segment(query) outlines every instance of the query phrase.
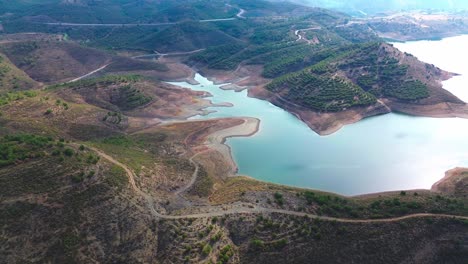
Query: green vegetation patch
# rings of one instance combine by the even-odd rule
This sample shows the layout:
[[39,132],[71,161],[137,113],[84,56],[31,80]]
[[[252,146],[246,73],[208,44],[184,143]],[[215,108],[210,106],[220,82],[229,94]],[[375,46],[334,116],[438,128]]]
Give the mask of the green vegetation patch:
[[408,73],[408,65],[400,64],[399,60],[394,58],[388,53],[383,45],[379,43],[371,43],[357,46],[360,47],[338,63],[338,68],[347,72],[348,77],[355,80],[363,89],[372,93],[376,96],[387,96],[402,100],[411,101],[423,99],[430,96],[427,85],[418,80],[413,79]]
[[427,86],[418,80],[408,80],[410,81],[405,81],[401,84],[390,87],[384,90],[385,95],[393,97],[404,100],[417,100],[426,98],[430,96]]
[[216,263],[225,264],[223,263],[228,263],[230,258],[234,255],[234,251],[231,245],[226,245],[220,250],[218,258],[218,262]]
[[207,48],[206,50],[191,56],[190,55],[189,61],[191,61],[206,64],[211,68],[220,69],[229,69],[235,66],[225,62],[221,63],[222,61],[226,60],[230,57],[244,49],[245,45],[235,43],[233,44],[229,44],[213,47]]
[[143,78],[139,75],[107,75],[107,76],[95,78],[85,79],[74,82],[65,83],[53,85],[48,87],[50,90],[62,88],[79,89],[81,88],[94,87],[98,85],[102,85],[105,86],[118,84],[123,83],[135,83]]
[[[134,109],[146,105],[156,99],[146,94],[138,88],[137,82],[141,80],[141,76],[137,75],[110,75],[104,77],[81,80],[76,82],[66,83],[50,86],[49,89],[71,89],[84,97],[88,103],[96,104],[109,110],[118,111],[125,111]],[[123,117],[120,117],[116,123],[120,123]],[[108,116],[116,116],[112,114],[108,114]]]
[[30,41],[26,42],[22,42],[11,44],[3,45],[0,47],[0,51],[2,51],[9,56],[13,57],[17,63],[18,67],[33,66],[37,61],[38,57],[33,53],[40,48],[38,43],[34,41]]
[[214,183],[213,179],[209,176],[205,169],[201,166],[199,168],[197,179],[189,191],[189,193],[193,195],[197,195],[200,197],[207,197],[211,194]]
[[203,255],[207,256],[208,255],[211,253],[212,249],[211,245],[210,244],[206,244],[202,249],[202,251]]
[[310,191],[307,191],[300,194],[305,200],[308,206],[317,206],[317,214],[339,217],[362,218],[382,218],[400,216],[410,214],[426,212],[459,215],[468,215],[466,203],[466,199],[461,199],[426,193],[422,194],[414,193],[410,195],[404,191],[392,196],[369,200],[358,200],[345,198],[328,194],[323,194]]
[[136,88],[129,84],[114,89],[114,93],[111,96],[111,103],[117,105],[120,109],[124,110],[128,110],[143,106],[151,102],[154,99],[150,96],[146,95]]
[[6,197],[29,193],[43,193],[52,191],[59,187],[71,183],[79,183],[84,180],[88,173],[86,168],[93,164],[96,164],[98,160],[87,160],[83,151],[77,151],[66,143],[64,139],[55,140],[51,137],[40,136],[29,134],[18,134],[0,137],[0,197],[4,196]]
[[153,166],[155,161],[155,157],[150,153],[146,152],[144,146],[144,142],[125,136],[117,136],[113,137],[109,137],[99,141],[91,142],[91,144],[102,150],[109,155],[117,159],[121,162],[132,168],[137,174],[141,171],[142,166],[149,167]]
[[5,167],[24,160],[29,159],[40,157],[44,155],[44,150],[52,148],[54,140],[52,138],[48,137],[37,136],[28,134],[21,134],[17,135],[7,135],[0,139],[0,168]]
[[356,106],[367,106],[376,103],[376,98],[371,94],[366,92],[359,87],[350,82],[340,78],[324,77],[313,74],[306,70],[298,73],[290,74],[284,76],[276,79],[265,87],[272,92],[281,94],[284,98],[308,108],[320,111],[329,112],[341,111]]
[[128,177],[124,169],[119,166],[115,165],[113,165],[110,169],[106,178],[106,182],[113,187],[116,187],[117,189],[121,189],[127,185],[128,183]]
[[37,96],[38,92],[29,90],[27,91],[9,92],[1,94],[0,95],[0,106],[9,104],[10,103],[14,101],[18,101],[27,98],[32,98]]

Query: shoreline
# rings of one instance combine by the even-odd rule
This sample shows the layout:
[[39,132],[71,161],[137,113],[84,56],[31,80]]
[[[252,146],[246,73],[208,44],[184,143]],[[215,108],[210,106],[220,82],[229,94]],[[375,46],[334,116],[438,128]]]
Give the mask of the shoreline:
[[[357,109],[351,109],[347,111],[345,115],[351,115],[344,119],[332,120],[333,124],[325,128],[318,128],[314,129],[308,121],[299,113],[295,112],[291,109],[281,107],[270,100],[259,95],[253,94],[256,90],[269,92],[261,86],[245,86],[241,87],[234,82],[231,83],[229,79],[222,81],[213,76],[206,76],[207,79],[211,81],[221,89],[238,91],[234,88],[241,88],[240,90],[248,89],[248,96],[273,103],[284,110],[294,115],[321,136],[331,135],[339,130],[343,127],[360,121],[366,118],[394,112],[399,112],[408,114],[417,117],[446,118],[463,117],[468,118],[468,109],[467,104],[461,105],[448,103],[433,105],[428,105],[426,109],[422,109],[422,113],[391,110],[384,101],[379,101],[376,107],[369,107],[363,112],[353,112]],[[237,175],[238,167],[233,157],[232,148],[226,142],[227,139],[233,137],[249,137],[255,135],[259,130],[260,120],[256,118],[246,117],[231,117],[245,120],[242,124],[229,128],[216,131],[207,136],[205,143],[209,148],[219,152],[231,166],[231,177],[247,177],[257,181],[281,186],[287,188],[294,188],[324,192],[328,192],[323,190],[308,188],[302,188],[295,186],[274,183],[257,179],[251,176]],[[368,195],[373,196],[404,191],[422,191],[437,192],[431,188],[429,189],[407,189],[372,193],[368,193],[348,196],[337,193],[336,194],[344,197],[357,198]],[[435,113],[434,110],[439,110],[441,105],[447,106],[449,112],[439,113]],[[452,180],[452,177],[446,177],[433,184]],[[193,68],[192,73],[189,79],[197,83],[194,79],[196,72]],[[325,113],[326,119],[338,113]],[[455,75],[445,76],[444,81],[451,78]],[[460,108],[455,112],[454,108]],[[256,125],[252,129],[252,123]],[[452,171],[452,168],[445,173]]]
[[[446,193],[455,193],[458,191],[457,188],[458,183],[459,183],[464,180],[468,179],[468,168],[456,167],[456,168],[446,171],[445,176],[441,179],[432,185],[431,189],[429,189],[433,192]],[[462,188],[465,193],[465,196],[468,191],[466,188]]]
[[338,131],[345,126],[356,123],[366,118],[384,114],[391,113],[390,108],[380,101],[374,105],[368,107],[349,109],[345,111],[333,113],[321,113],[310,110],[290,102],[270,92],[262,87],[256,87],[249,89],[248,96],[254,98],[267,101],[293,115],[304,123],[312,130],[320,136],[328,136]]
[[207,136],[204,143],[207,147],[211,149],[219,152],[230,165],[231,169],[231,174],[236,174],[238,171],[238,166],[234,159],[232,152],[232,147],[225,143],[228,138],[239,137],[250,137],[256,134],[260,130],[260,126],[261,120],[256,118],[248,117],[234,117],[231,119],[242,119],[244,122],[238,125],[213,132]]
[[[256,134],[260,129],[261,120],[249,117],[240,117],[244,122],[238,125],[213,132],[206,137],[204,144],[209,148],[220,153],[230,165],[231,169],[231,175],[228,177],[245,177],[255,181],[278,186],[285,188],[314,191],[324,193],[328,193],[349,198],[358,198],[375,197],[388,194],[398,193],[402,191],[409,192],[428,192],[443,193],[448,192],[437,187],[440,186],[450,184],[460,176],[460,172],[468,172],[468,168],[458,168],[450,169],[445,172],[445,176],[436,182],[429,189],[402,189],[389,191],[375,192],[352,195],[346,195],[329,191],[311,188],[275,183],[263,180],[247,175],[238,175],[238,166],[233,157],[232,149],[226,142],[227,138],[240,137],[250,137]],[[231,119],[238,119],[240,118],[234,117]]]

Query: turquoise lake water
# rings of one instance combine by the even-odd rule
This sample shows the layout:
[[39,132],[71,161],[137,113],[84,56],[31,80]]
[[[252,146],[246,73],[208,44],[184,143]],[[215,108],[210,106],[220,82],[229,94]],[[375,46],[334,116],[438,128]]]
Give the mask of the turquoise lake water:
[[[231,146],[234,158],[239,168],[239,175],[247,175],[265,181],[293,186],[329,191],[346,195],[350,195],[406,189],[427,189],[444,176],[444,172],[457,166],[468,166],[468,120],[455,118],[446,118],[442,119],[414,117],[397,114],[390,114],[369,118],[352,125],[347,126],[330,136],[319,136],[294,116],[268,102],[248,97],[246,92],[224,91],[202,76],[198,74],[195,79],[201,84],[173,83],[177,85],[197,90],[209,91],[214,97],[210,98],[214,103],[231,102],[234,107],[219,107],[207,109],[217,111],[206,116],[194,118],[236,117],[245,116],[261,119],[260,131],[252,137],[227,139],[227,144]],[[468,45],[468,35],[436,41],[423,41],[394,44],[401,50],[411,53],[422,60],[436,65],[443,69],[462,74],[444,83],[444,87],[458,96],[463,100],[468,101],[468,57],[464,50]]]

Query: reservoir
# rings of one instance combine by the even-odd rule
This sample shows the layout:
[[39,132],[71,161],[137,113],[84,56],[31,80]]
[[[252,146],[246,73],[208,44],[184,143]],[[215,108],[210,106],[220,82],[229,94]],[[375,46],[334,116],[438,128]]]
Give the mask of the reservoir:
[[[226,143],[231,147],[234,159],[239,166],[239,175],[247,175],[260,180],[287,185],[333,192],[345,195],[351,195],[408,189],[428,189],[437,181],[443,178],[445,171],[458,166],[468,166],[468,120],[456,118],[430,118],[406,116],[394,113],[365,119],[355,124],[348,125],[330,136],[319,136],[296,117],[266,101],[247,97],[247,91],[238,92],[223,90],[202,76],[197,74],[195,79],[201,84],[173,83],[190,89],[208,91],[214,96],[210,99],[215,103],[230,102],[234,107],[219,107],[207,109],[217,111],[206,116],[194,118],[238,117],[245,116],[261,119],[259,132],[252,137],[244,138],[229,138]],[[413,54],[421,60],[435,65],[441,68],[461,75],[444,82],[444,87],[464,101],[468,101],[468,53],[463,51],[468,45],[468,36],[461,36],[437,41],[422,41],[393,44],[401,50]]]

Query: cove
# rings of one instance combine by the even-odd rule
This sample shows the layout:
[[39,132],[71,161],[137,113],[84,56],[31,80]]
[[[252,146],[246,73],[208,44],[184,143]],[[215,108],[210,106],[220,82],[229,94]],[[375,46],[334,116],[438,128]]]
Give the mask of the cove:
[[[455,118],[443,118],[445,119],[415,117],[397,114],[390,114],[369,118],[348,126],[329,136],[319,136],[296,117],[268,102],[248,97],[247,91],[237,92],[230,90],[225,91],[197,73],[195,79],[201,84],[171,83],[191,89],[210,92],[213,96],[211,100],[215,103],[230,102],[234,107],[218,107],[208,109],[217,111],[204,116],[195,118],[239,117],[243,116],[254,117],[261,120],[259,132],[250,138],[229,138],[226,143],[231,147],[234,159],[238,165],[240,175],[246,175],[265,181],[292,186],[328,191],[346,195],[351,195],[407,189],[429,189],[433,184],[444,176],[445,171],[458,166],[468,166],[468,120]],[[425,62],[432,63],[446,70],[462,74],[444,83],[444,88],[448,89],[463,100],[468,100],[468,67],[463,67],[468,58],[462,59],[463,50],[468,44],[468,36],[463,36],[439,41],[426,41],[394,44],[401,50],[411,53]]]

